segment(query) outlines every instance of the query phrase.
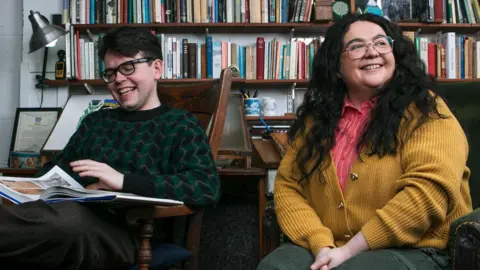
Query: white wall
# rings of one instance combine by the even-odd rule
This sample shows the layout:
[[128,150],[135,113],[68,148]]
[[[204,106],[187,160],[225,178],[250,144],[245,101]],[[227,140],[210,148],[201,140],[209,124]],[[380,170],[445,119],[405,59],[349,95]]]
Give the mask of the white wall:
[[22,1],[16,0],[2,0],[0,11],[0,45],[0,138],[0,167],[5,167],[7,163],[8,159],[15,114],[16,109],[19,103],[20,79],[20,66],[22,50]]
[[[20,79],[20,107],[39,107],[41,99],[41,90],[35,88],[36,81],[34,76],[41,73],[43,63],[44,49],[41,49],[29,54],[29,43],[32,32],[31,24],[28,18],[30,10],[39,12],[51,22],[52,20],[52,14],[62,14],[63,1],[57,0],[23,0],[23,22],[22,57]],[[68,92],[67,88],[45,88],[42,107],[63,107],[68,96]],[[64,38],[60,38],[55,47],[49,49],[46,78],[50,79],[54,79],[54,63],[58,60],[57,53],[58,49],[65,49],[65,42]],[[18,0],[7,0],[10,2],[21,2]]]
[[[40,74],[43,60],[43,49],[29,55],[29,42],[32,31],[28,17],[30,10],[38,11],[51,21],[52,14],[62,12],[62,1],[56,0],[1,0],[0,19],[0,64],[0,167],[5,167],[8,161],[9,152],[15,114],[17,107],[38,107],[40,103],[41,91],[35,88],[35,75]],[[45,88],[43,107],[62,107],[65,103],[68,93],[67,88]],[[49,60],[47,66],[47,78],[54,78],[54,64],[57,59],[56,54],[59,49],[64,49],[64,41],[62,38],[55,48],[50,49]]]

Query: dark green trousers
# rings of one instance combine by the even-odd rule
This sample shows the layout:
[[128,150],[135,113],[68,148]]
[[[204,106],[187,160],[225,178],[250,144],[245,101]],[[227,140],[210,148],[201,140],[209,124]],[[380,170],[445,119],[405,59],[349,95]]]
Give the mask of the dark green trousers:
[[[421,249],[386,249],[371,251],[365,251],[350,259],[334,269],[337,270],[416,270],[444,270],[450,268],[450,262],[446,252],[431,248],[423,248]],[[309,270],[314,258],[308,250],[296,245],[287,242],[279,247],[263,259],[258,266],[256,270]]]

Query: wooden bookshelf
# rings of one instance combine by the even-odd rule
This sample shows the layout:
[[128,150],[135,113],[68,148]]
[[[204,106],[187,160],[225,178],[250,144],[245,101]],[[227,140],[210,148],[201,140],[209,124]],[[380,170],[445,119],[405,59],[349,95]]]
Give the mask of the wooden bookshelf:
[[[288,86],[294,84],[295,82],[296,86],[304,87],[308,86],[308,80],[257,80],[233,79],[233,85],[237,87],[240,86],[254,86],[262,88],[267,88],[273,86]],[[98,79],[94,80],[46,80],[44,81],[46,85],[54,87],[73,86],[82,86],[87,83],[93,86],[106,86],[106,84],[103,80]],[[158,83],[165,84],[182,84],[195,83],[208,82],[214,79],[163,79],[158,81]],[[480,79],[438,79],[438,83],[473,82],[480,83]]]
[[[73,27],[81,33],[86,33],[88,29],[93,33],[101,33],[113,28],[117,28],[125,26],[130,26],[147,28],[156,30],[160,33],[171,34],[175,33],[180,34],[199,34],[203,33],[208,34],[220,33],[239,34],[286,34],[290,33],[298,36],[307,35],[313,35],[323,33],[334,23],[325,21],[321,23],[309,22],[307,23],[170,23],[126,24],[75,24]],[[480,32],[480,24],[471,24],[465,23],[457,24],[435,23],[403,22],[397,24],[405,31],[417,31],[421,33],[428,33],[432,34],[439,32],[473,33]],[[308,80],[247,80],[240,78],[233,81],[233,86],[266,88],[273,87],[285,87],[295,83],[297,87],[304,87],[308,86]],[[85,83],[95,86],[106,86],[102,80],[73,80],[67,81],[47,80],[45,83],[50,86],[81,86]],[[172,84],[199,83],[209,81],[212,79],[166,79],[158,81],[160,83]],[[480,82],[480,79],[439,79],[438,82],[444,83],[463,82]]]

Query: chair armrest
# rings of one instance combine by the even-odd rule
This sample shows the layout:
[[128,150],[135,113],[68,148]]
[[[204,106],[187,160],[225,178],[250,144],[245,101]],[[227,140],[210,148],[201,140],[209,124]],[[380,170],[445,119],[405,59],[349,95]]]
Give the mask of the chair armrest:
[[450,229],[449,246],[449,252],[453,265],[454,269],[480,269],[480,208],[473,211],[473,212],[458,219],[453,223]]
[[179,205],[177,206],[149,206],[137,207],[130,209],[126,212],[126,216],[128,220],[149,219],[163,218],[170,217],[181,216],[185,216],[193,214],[200,210],[193,209],[185,205]]

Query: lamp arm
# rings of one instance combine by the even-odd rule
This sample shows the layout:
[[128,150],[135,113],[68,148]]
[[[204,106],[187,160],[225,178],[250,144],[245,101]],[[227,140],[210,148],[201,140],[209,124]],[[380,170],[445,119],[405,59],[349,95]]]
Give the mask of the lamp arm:
[[44,50],[44,55],[43,62],[42,71],[41,75],[37,75],[36,78],[38,82],[37,83],[35,86],[37,87],[35,88],[42,88],[45,86],[44,82],[46,74],[46,69],[48,53],[48,47],[45,47]]

